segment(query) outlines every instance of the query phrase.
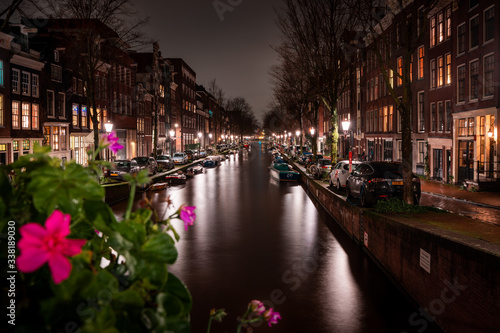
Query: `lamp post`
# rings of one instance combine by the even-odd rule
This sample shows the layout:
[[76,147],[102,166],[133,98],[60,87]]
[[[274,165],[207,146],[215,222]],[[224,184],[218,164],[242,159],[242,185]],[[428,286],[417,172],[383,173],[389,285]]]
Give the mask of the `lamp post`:
[[342,127],[345,135],[349,134],[349,172],[353,171],[352,170],[352,155],[353,137],[352,132],[350,129],[350,121],[348,120],[344,121],[342,121]]
[[170,155],[172,158],[173,154],[173,145],[175,138],[175,132],[173,129],[169,131],[170,136],[171,140],[170,145]]
[[[109,134],[112,130],[113,128],[113,124],[108,120],[104,125],[106,133],[109,135]],[[106,161],[110,160],[109,159],[110,150],[109,149],[106,153]]]

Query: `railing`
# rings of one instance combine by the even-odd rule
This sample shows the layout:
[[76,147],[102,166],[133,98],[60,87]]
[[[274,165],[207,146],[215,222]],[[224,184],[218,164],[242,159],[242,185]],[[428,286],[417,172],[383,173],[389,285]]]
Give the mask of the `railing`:
[[478,182],[479,181],[495,181],[500,180],[500,161],[496,162],[490,161],[492,162],[488,162],[476,161],[476,167],[475,169]]

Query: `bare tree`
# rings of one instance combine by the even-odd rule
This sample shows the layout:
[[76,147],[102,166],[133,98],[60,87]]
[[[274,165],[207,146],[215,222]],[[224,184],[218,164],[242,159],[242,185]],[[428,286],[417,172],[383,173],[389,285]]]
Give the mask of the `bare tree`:
[[9,2],[6,0],[0,4],[0,18],[3,20],[0,24],[0,31],[4,32],[8,30],[8,25],[14,17],[20,21],[21,17],[29,17],[40,14],[44,12],[44,1],[28,0],[12,0]]
[[208,86],[208,91],[215,99],[218,107],[214,111],[213,119],[214,127],[214,137],[217,138],[222,134],[223,118],[223,114],[224,104],[226,103],[226,99],[225,94],[221,87],[217,84],[216,79],[211,80]]
[[[352,37],[352,33],[357,30],[356,17],[344,0],[285,0],[285,10],[278,12],[278,24],[287,47],[287,52],[293,52],[299,61],[296,65],[301,66],[303,71],[308,73],[314,89],[315,98],[311,99],[313,115],[320,101],[331,113],[332,139],[332,161],[335,161],[337,155],[338,133],[338,124],[337,101],[349,82],[345,78],[345,74],[356,58],[356,54],[347,48]],[[311,121],[318,121],[314,116]],[[316,146],[315,141],[312,146]]]
[[90,110],[90,117],[94,130],[94,145],[97,149],[99,142],[99,135],[98,130],[99,118],[96,105],[96,72],[103,70],[111,62],[124,55],[125,51],[133,46],[137,47],[151,43],[139,29],[149,20],[138,16],[131,0],[47,0],[50,14],[52,18],[60,18],[73,19],[81,25],[75,29],[61,29],[73,42],[71,46],[79,60],[74,63],[80,65],[79,69],[85,82]]
[[[412,170],[413,163],[412,152],[412,107],[413,103],[412,94],[412,60],[427,34],[428,30],[428,14],[433,11],[439,0],[423,0],[416,3],[412,1],[381,1],[363,0],[356,2],[352,11],[359,16],[359,22],[363,22],[366,35],[367,52],[372,52],[375,56],[377,64],[384,78],[385,85],[394,102],[401,117],[402,139],[402,151],[404,194],[404,201],[410,204],[415,203],[412,179],[413,175]],[[398,50],[398,56],[403,60],[399,67],[394,56],[394,50]],[[398,82],[394,86],[392,73]]]

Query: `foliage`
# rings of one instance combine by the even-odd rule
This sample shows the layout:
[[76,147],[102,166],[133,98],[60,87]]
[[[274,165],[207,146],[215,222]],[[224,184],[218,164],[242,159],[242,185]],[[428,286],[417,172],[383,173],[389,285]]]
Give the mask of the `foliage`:
[[388,213],[422,213],[432,211],[440,211],[430,207],[408,204],[402,200],[398,198],[392,198],[382,201],[378,201],[375,206],[374,209],[376,212],[385,214]]
[[[62,166],[60,159],[49,157],[47,147],[36,147],[34,154],[23,156],[13,164],[2,167],[0,175],[1,192],[0,201],[1,231],[6,234],[7,221],[14,221],[16,228],[15,239],[23,252],[19,243],[27,237],[23,226],[39,230],[44,224],[49,231],[48,217],[58,210],[71,216],[70,233],[67,240],[85,240],[83,247],[68,258],[71,264],[69,277],[55,284],[52,275],[53,266],[43,264],[31,273],[22,272],[20,265],[16,274],[15,293],[16,311],[15,322],[17,331],[34,332],[61,332],[69,330],[84,332],[163,332],[167,331],[190,332],[189,315],[192,304],[191,296],[185,284],[169,271],[169,266],[176,261],[177,255],[175,244],[179,237],[171,223],[172,219],[183,218],[184,206],[165,219],[160,217],[155,223],[150,207],[142,208],[132,212],[130,203],[123,221],[118,221],[109,207],[104,201],[104,190],[99,184],[95,169],[84,167],[72,161]],[[131,184],[131,203],[136,185],[149,182],[146,171],[128,179]],[[7,249],[2,249],[2,261],[7,262]],[[194,214],[191,209],[188,213],[191,223]],[[51,246],[47,243],[40,245],[47,249]],[[13,261],[10,270],[16,270]]]

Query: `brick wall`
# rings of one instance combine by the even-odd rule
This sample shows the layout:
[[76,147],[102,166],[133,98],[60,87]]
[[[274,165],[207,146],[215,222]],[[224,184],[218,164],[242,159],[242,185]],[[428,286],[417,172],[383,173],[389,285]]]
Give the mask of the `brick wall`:
[[[435,321],[445,332],[500,332],[500,260],[498,246],[478,240],[473,240],[464,236],[410,219],[393,218],[362,209],[347,202],[319,184],[302,175],[309,191],[336,220],[339,224],[382,268],[396,284],[408,293],[420,307],[408,318],[408,322],[419,332],[424,332],[431,322]],[[421,267],[421,249],[430,255],[430,273]],[[368,237],[368,246],[364,245],[365,231]],[[452,214],[443,214],[443,218],[453,218]]]

